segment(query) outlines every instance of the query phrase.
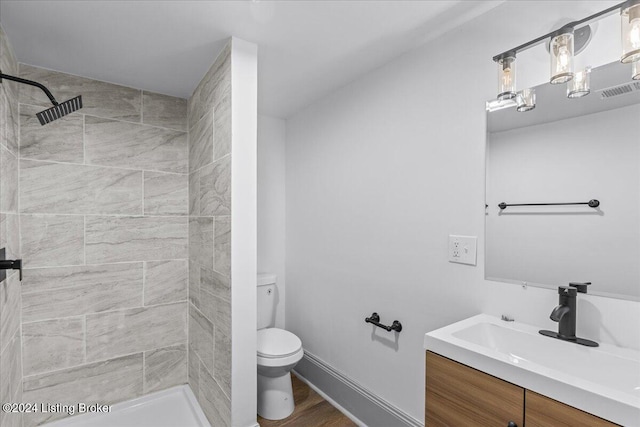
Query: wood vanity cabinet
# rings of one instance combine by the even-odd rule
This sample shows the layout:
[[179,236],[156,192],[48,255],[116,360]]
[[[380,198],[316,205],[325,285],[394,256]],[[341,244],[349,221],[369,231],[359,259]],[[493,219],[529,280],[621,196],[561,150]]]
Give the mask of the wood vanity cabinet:
[[427,350],[426,355],[425,420],[425,427],[455,426],[520,427],[578,427],[607,427],[616,425],[585,412],[464,365]]
[[507,427],[510,421],[519,427],[523,426],[524,404],[524,389],[507,382],[431,352],[427,352],[426,359],[426,413],[425,426],[478,426]]
[[612,427],[618,425],[575,408],[526,389],[525,400],[526,404],[525,415],[525,427],[571,426],[590,427]]

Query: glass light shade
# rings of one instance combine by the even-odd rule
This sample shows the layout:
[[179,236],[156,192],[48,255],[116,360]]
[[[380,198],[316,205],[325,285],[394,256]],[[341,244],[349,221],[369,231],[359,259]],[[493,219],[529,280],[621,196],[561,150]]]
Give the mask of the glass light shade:
[[640,61],[635,61],[637,62],[632,63],[632,79],[635,80],[640,80]]
[[506,100],[516,98],[516,79],[515,56],[510,56],[498,60],[498,77],[499,93],[497,97],[498,100]]
[[518,93],[516,98],[517,108],[517,112],[524,112],[529,111],[535,108],[536,104],[536,100],[535,89],[531,88],[527,88]]
[[551,67],[551,73],[550,84],[560,84],[571,80],[574,76],[573,69],[574,43],[574,37],[572,32],[568,32],[554,37],[551,41],[550,45]]
[[621,11],[622,48],[621,62],[626,63],[640,61],[640,2],[639,2]]
[[567,94],[568,98],[577,98],[585,96],[590,93],[590,79],[591,67],[584,68],[585,69],[575,73],[574,77],[571,81],[567,83]]

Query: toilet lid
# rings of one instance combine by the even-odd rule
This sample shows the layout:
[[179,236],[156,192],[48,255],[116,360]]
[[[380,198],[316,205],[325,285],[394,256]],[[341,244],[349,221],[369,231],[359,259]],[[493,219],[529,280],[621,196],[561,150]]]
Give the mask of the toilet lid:
[[284,357],[291,355],[299,351],[302,346],[301,340],[294,334],[285,330],[277,328],[268,328],[257,331],[257,352],[258,356],[269,358]]

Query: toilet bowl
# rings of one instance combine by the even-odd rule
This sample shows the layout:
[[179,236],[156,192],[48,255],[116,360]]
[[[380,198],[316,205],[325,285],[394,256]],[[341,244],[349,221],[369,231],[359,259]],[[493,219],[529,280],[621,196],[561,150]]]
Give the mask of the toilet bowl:
[[258,397],[257,401],[258,413],[261,417],[271,420],[279,420],[288,417],[294,410],[294,404],[290,371],[303,357],[302,343],[298,337],[287,331],[276,328],[269,328],[258,331],[257,361],[258,377]]
[[296,335],[288,331],[273,327],[277,294],[276,293],[276,276],[268,274],[258,274],[258,281],[257,366],[257,386],[258,390],[257,403],[258,415],[269,420],[282,420],[293,413],[295,404],[294,402],[290,372],[303,357],[302,342]]

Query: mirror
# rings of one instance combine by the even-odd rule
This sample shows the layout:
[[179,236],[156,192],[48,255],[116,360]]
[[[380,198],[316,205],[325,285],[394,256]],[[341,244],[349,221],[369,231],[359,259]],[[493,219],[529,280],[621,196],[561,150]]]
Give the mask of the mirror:
[[[514,107],[490,111],[487,118],[486,221],[485,275],[486,279],[553,288],[573,282],[591,282],[588,293],[638,301],[640,297],[640,81],[631,80],[631,65],[616,62],[596,68],[591,72],[591,92],[587,97],[567,99],[567,86],[546,84],[536,87],[536,109],[518,113]],[[511,206],[500,210],[499,203],[513,204],[586,202],[597,199],[600,206],[572,205]]]

